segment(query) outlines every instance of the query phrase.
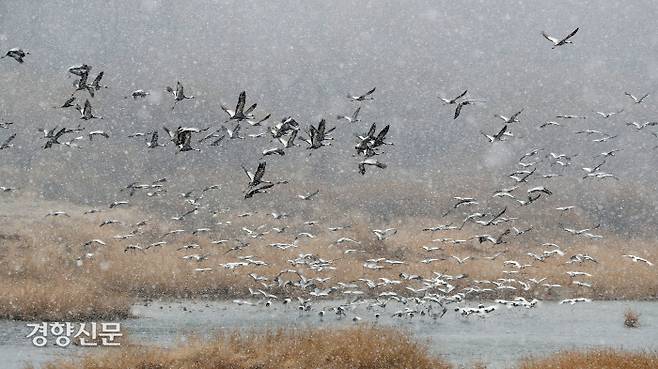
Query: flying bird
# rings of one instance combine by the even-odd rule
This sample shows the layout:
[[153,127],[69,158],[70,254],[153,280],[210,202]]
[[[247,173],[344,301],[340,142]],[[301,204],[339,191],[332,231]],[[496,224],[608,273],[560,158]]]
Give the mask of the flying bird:
[[186,96],[184,92],[184,88],[182,84],[178,81],[177,82],[176,88],[175,90],[171,87],[170,86],[166,86],[166,91],[170,93],[174,98],[174,103],[171,109],[173,110],[178,102],[179,102],[185,99],[194,99],[194,96],[190,95],[191,96]]
[[575,28],[570,34],[565,37],[561,39],[556,38],[549,35],[545,32],[543,31],[541,32],[542,36],[552,43],[553,45],[552,49],[554,49],[559,46],[562,46],[566,44],[570,44],[574,43],[570,40],[579,30],[579,28]]
[[337,115],[337,120],[345,119],[348,123],[355,123],[360,121],[358,118],[358,117],[361,107],[357,107],[357,108],[353,113],[351,116],[339,115]]
[[352,101],[357,101],[374,100],[374,97],[370,96],[371,95],[375,92],[376,88],[377,87],[373,87],[373,88],[364,94],[362,95],[354,95],[348,94],[347,97]]
[[643,102],[645,98],[646,98],[651,94],[647,93],[642,96],[643,97],[638,98],[632,94],[628,92],[624,92],[625,95],[632,99],[635,104],[639,104]]
[[460,99],[466,95],[468,90],[464,90],[461,94],[451,99],[440,97],[439,97],[444,103],[446,105],[456,104],[458,99]]
[[30,53],[23,50],[19,48],[13,48],[9,50],[8,50],[5,55],[1,56],[0,59],[7,57],[13,58],[13,59],[22,64],[26,55],[29,55]]

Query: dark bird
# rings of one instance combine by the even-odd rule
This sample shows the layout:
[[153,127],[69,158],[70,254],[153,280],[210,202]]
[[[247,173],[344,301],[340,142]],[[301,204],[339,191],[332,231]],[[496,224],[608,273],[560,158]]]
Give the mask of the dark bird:
[[184,92],[184,88],[182,84],[178,81],[176,87],[175,91],[172,87],[168,86],[166,87],[166,91],[170,93],[174,98],[174,104],[171,109],[173,110],[175,108],[176,104],[177,103],[185,99],[194,99],[194,96],[186,96]]
[[0,59],[7,57],[13,58],[15,60],[20,63],[24,62],[23,58],[30,54],[19,48],[12,48],[3,55]]

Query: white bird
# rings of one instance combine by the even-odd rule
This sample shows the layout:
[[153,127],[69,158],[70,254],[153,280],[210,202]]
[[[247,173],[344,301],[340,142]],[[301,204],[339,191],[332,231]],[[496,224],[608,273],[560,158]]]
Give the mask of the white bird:
[[105,132],[100,130],[96,130],[94,131],[90,131],[88,134],[89,140],[92,141],[94,136],[101,136],[107,138],[109,138],[109,134],[108,134]]
[[226,131],[229,137],[229,139],[243,139],[246,137],[240,136],[240,131],[241,127],[239,123],[237,123],[232,129],[224,126],[223,127]]
[[617,152],[621,151],[623,149],[614,149],[609,151],[601,153],[595,156],[597,156],[610,157],[615,156]]
[[88,99],[85,102],[83,107],[81,107],[77,104],[75,105],[75,109],[79,111],[81,115],[80,119],[86,120],[99,118],[97,119],[103,119],[102,117],[96,116],[93,113],[91,104]]
[[456,256],[452,255],[450,256],[455,259],[458,263],[458,264],[462,264],[466,261],[472,258],[469,256],[464,258],[460,258]]
[[361,107],[357,107],[357,108],[353,113],[351,116],[339,115],[337,115],[337,120],[345,119],[348,123],[355,123],[360,121],[358,118],[358,117]]
[[591,302],[591,299],[583,298],[573,298],[571,299],[567,299],[560,301],[560,304],[568,304],[566,303],[573,305],[580,302]]
[[571,114],[560,114],[555,116],[557,117],[555,118],[564,119],[587,119],[587,117],[586,116],[582,116]]
[[561,126],[561,124],[557,122],[553,121],[547,121],[545,122],[538,127],[540,128],[544,128],[550,126]]
[[527,194],[531,194],[539,192],[544,193],[547,195],[552,195],[552,192],[548,189],[543,186],[538,186],[527,190]]
[[554,49],[559,46],[562,46],[566,44],[570,44],[574,43],[569,39],[571,38],[578,32],[579,28],[575,28],[570,34],[565,37],[561,39],[556,38],[549,35],[545,32],[543,31],[541,32],[542,36],[552,43],[553,44],[552,49]]
[[591,277],[592,275],[586,272],[576,271],[567,271],[566,274],[567,274],[572,278],[576,277],[581,276]]
[[496,141],[503,141],[503,137],[506,135],[508,127],[509,126],[505,125],[496,134],[492,135],[487,134],[481,131],[481,134],[485,136],[489,141],[491,143],[492,143]]
[[604,112],[596,111],[596,113],[606,119],[618,114],[622,113],[624,110],[625,109],[620,109],[620,110],[613,112]]
[[297,195],[297,197],[303,200],[310,200],[314,197],[319,193],[319,189],[315,190],[317,191],[312,192],[302,195]]
[[64,211],[52,211],[47,214],[46,213],[46,217],[52,216],[53,217],[62,216],[71,217]]
[[633,100],[635,104],[639,104],[643,102],[643,100],[649,96],[649,93],[647,93],[641,97],[639,98],[628,92],[624,92],[624,94]]
[[521,113],[522,113],[524,109],[521,109],[521,110],[513,114],[512,116],[508,117],[499,114],[495,114],[494,116],[504,121],[506,125],[507,124],[517,123],[519,122],[518,118]]
[[370,96],[370,95],[374,93],[377,87],[373,87],[373,88],[364,94],[362,95],[354,95],[348,94],[347,97],[352,101],[357,101],[374,100],[374,98]]
[[128,205],[130,203],[127,201],[113,201],[109,206],[109,208],[113,208],[124,205]]
[[376,235],[377,239],[381,241],[389,238],[397,233],[397,229],[393,228],[388,228],[383,230],[377,229],[372,230],[372,232]]
[[615,138],[619,136],[617,135],[612,136],[608,135],[605,135],[607,136],[597,139],[591,141],[598,143],[605,142],[606,142]]
[[374,166],[383,169],[384,169],[388,166],[385,164],[380,162],[373,158],[368,158],[358,163],[358,169],[360,174],[365,175],[366,171],[366,166]]
[[456,104],[458,100],[465,96],[467,94],[468,90],[464,90],[461,94],[456,97],[451,99],[440,97],[439,97],[444,103],[445,104],[449,105],[452,104]]
[[125,247],[124,252],[125,253],[129,251],[139,251],[144,252],[144,249],[138,244],[131,244]]
[[347,242],[358,244],[361,244],[361,242],[347,237],[343,237],[336,240],[336,244],[341,244]]
[[649,266],[653,266],[654,264],[646,259],[635,255],[627,254],[622,255],[625,257],[627,257],[633,260],[633,262],[641,262],[645,263]]

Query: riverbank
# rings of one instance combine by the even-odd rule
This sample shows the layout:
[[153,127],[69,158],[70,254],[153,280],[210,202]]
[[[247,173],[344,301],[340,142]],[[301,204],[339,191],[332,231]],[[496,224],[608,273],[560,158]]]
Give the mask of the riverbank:
[[[452,369],[458,367],[430,353],[426,344],[399,330],[363,325],[346,328],[325,328],[309,330],[279,330],[260,333],[230,332],[216,336],[209,340],[191,339],[170,348],[147,347],[133,344],[72,360],[60,360],[47,363],[43,367],[47,369],[111,369],[144,368],[211,369],[294,369],[311,368],[342,369],[396,369],[400,368],[431,369]],[[618,351],[610,349],[599,349],[581,352],[559,352],[546,357],[522,360],[516,364],[511,364],[506,368],[535,369],[655,369],[658,365],[658,354]],[[459,368],[487,368],[486,363],[473,363]]]

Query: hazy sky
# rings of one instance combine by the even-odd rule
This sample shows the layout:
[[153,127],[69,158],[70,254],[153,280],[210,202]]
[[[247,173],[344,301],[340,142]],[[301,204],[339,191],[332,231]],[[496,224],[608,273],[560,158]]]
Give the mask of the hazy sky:
[[[420,193],[443,201],[467,188],[494,188],[512,184],[507,177],[522,153],[536,147],[576,156],[570,168],[541,167],[543,171],[559,171],[565,178],[554,180],[561,199],[591,201],[587,208],[594,212],[651,217],[658,203],[656,192],[658,140],[649,133],[658,126],[637,131],[624,122],[658,120],[658,95],[651,96],[642,104],[633,106],[623,91],[640,95],[654,91],[658,77],[658,3],[651,1],[618,2],[614,1],[302,1],[18,1],[0,1],[0,51],[19,46],[31,52],[22,66],[10,59],[0,60],[0,119],[16,122],[12,130],[0,130],[0,140],[17,131],[16,147],[0,153],[0,184],[29,188],[51,197],[94,203],[116,198],[118,187],[132,181],[174,176],[178,186],[226,183],[226,197],[238,198],[245,181],[239,165],[256,167],[260,150],[275,146],[267,139],[225,143],[221,148],[202,147],[203,152],[175,154],[172,147],[148,153],[141,140],[127,139],[127,134],[166,126],[218,126],[226,119],[219,104],[234,105],[240,91],[247,90],[247,103],[258,102],[257,116],[271,113],[275,122],[290,114],[305,125],[324,119],[338,127],[333,145],[310,155],[301,147],[283,157],[267,159],[271,178],[296,178],[287,191],[300,194],[324,183],[371,193],[384,204],[386,196],[398,197],[394,203],[404,207],[403,194],[386,193],[386,182],[417,186]],[[103,120],[82,122],[75,111],[51,108],[63,102],[74,88],[65,68],[82,62],[93,66],[92,76],[103,69],[108,87],[90,101]],[[385,170],[372,170],[362,178],[356,171],[357,158],[352,157],[356,133],[365,133],[371,121],[391,125],[390,141],[396,142],[379,159],[390,166]],[[41,151],[38,128],[81,124],[110,132],[112,139],[74,150],[62,147]],[[615,148],[624,149],[605,166],[624,180],[583,184],[581,168],[599,163],[592,155]],[[495,133],[503,124],[493,114],[509,115],[523,108],[520,124],[510,128],[517,136],[502,144],[490,145],[479,132]],[[345,98],[346,93],[362,93],[376,85],[375,101],[363,104],[360,123],[353,125],[335,121],[335,114],[351,114],[356,105]],[[486,103],[465,107],[461,118],[452,120],[453,107],[441,106],[438,96],[453,96],[465,89]],[[171,113],[171,97],[163,95],[164,87],[180,80],[196,99],[182,103]],[[572,44],[555,49],[539,34],[543,30],[559,38],[577,27],[581,27]],[[593,137],[573,134],[580,129],[598,129],[620,137],[609,143],[592,144]],[[587,115],[589,119],[564,121],[563,127],[537,128],[545,120],[555,120],[555,114]],[[122,98],[137,88],[153,91],[151,98],[136,101]],[[613,111],[623,108],[625,112],[607,120],[597,118],[593,111]],[[377,207],[360,197],[357,202],[369,209]],[[261,201],[286,202],[275,195]]]

